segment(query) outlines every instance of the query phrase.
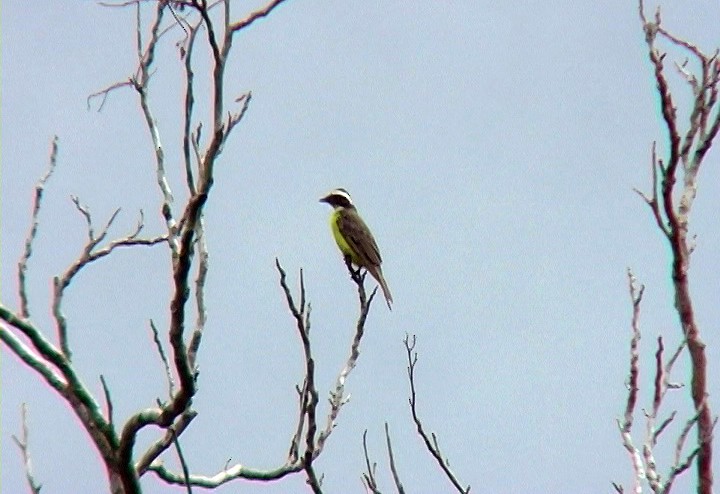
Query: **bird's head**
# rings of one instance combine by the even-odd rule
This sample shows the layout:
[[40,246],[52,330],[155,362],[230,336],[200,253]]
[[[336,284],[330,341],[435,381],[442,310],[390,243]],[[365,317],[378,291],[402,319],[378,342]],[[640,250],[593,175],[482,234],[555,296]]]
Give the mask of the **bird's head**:
[[320,199],[320,202],[324,202],[336,209],[353,208],[354,206],[350,195],[344,188],[338,188],[331,191],[325,196]]

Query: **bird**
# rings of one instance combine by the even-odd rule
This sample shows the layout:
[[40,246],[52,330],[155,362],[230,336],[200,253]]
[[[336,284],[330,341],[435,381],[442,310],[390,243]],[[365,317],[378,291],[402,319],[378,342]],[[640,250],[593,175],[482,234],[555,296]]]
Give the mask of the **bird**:
[[392,310],[393,299],[381,269],[382,259],[376,242],[370,230],[359,214],[347,190],[337,187],[319,200],[333,207],[333,211],[330,217],[330,226],[337,245],[347,262],[366,269],[380,285],[389,309]]

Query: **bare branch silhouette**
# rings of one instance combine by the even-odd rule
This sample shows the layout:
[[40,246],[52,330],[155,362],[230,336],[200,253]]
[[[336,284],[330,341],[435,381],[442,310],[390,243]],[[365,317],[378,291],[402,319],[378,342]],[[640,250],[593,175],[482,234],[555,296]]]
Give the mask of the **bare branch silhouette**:
[[42,485],[37,482],[34,476],[31,457],[29,449],[29,438],[28,415],[27,405],[23,402],[21,409],[21,436],[19,439],[16,435],[12,435],[13,440],[20,450],[23,460],[26,478],[31,494],[40,494]]
[[58,137],[54,136],[51,146],[51,150],[48,168],[46,172],[40,179],[36,185],[32,209],[31,226],[25,241],[25,249],[22,257],[18,264],[18,293],[20,301],[19,317],[26,318],[30,317],[28,302],[26,279],[27,264],[32,254],[32,248],[37,232],[39,224],[38,218],[41,206],[45,184],[54,172],[56,166],[58,149]]
[[464,488],[449,466],[449,462],[440,450],[435,433],[428,434],[425,430],[424,426],[417,413],[415,374],[415,367],[419,356],[415,350],[416,342],[416,337],[413,335],[412,339],[406,334],[404,341],[408,366],[407,369],[410,386],[410,396],[408,400],[413,418],[418,434],[422,439],[427,449],[437,462],[448,479],[459,493],[466,494],[470,493],[470,486]]
[[[671,277],[675,294],[675,308],[679,317],[683,339],[686,341],[691,363],[690,393],[697,416],[697,440],[699,449],[697,455],[698,494],[711,494],[713,481],[712,468],[713,441],[712,434],[714,421],[708,401],[708,365],[705,348],[695,316],[688,275],[690,260],[694,247],[694,237],[689,236],[689,215],[697,193],[697,176],[704,159],[720,129],[720,106],[718,102],[718,86],[720,82],[720,63],[717,50],[708,56],[694,44],[673,34],[662,26],[660,8],[656,9],[653,19],[646,17],[643,0],[639,0],[638,7],[649,58],[653,69],[663,122],[667,132],[666,158],[657,158],[655,143],[652,155],[652,195],[641,195],[651,209],[657,225],[667,239],[672,253]],[[665,61],[666,53],[657,47],[661,43],[686,52],[701,68],[697,75],[687,69],[687,62],[674,65],[689,88],[693,100],[685,131],[678,116],[672,89],[666,74]],[[664,487],[651,470],[647,479],[652,489],[669,491],[674,475]],[[657,379],[662,381],[662,376],[656,375]]]

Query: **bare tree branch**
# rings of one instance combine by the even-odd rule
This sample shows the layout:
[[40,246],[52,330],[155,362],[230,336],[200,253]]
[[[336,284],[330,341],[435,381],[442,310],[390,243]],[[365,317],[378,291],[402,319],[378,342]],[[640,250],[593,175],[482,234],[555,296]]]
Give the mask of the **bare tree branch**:
[[273,0],[264,7],[252,13],[245,18],[230,25],[230,30],[233,32],[237,32],[248,27],[257,20],[267,16],[277,7],[286,0]]
[[180,445],[180,443],[177,435],[172,427],[168,430],[172,433],[173,443],[175,446],[181,466],[185,482],[186,489],[188,494],[192,494],[192,485],[189,481],[189,469]]
[[[667,222],[663,230],[667,237],[672,253],[672,278],[675,295],[675,305],[681,324],[683,338],[686,339],[691,362],[691,379],[690,392],[698,418],[697,437],[699,449],[697,456],[698,494],[711,494],[713,482],[712,462],[713,444],[712,440],[713,418],[707,398],[708,365],[705,349],[695,317],[689,286],[688,275],[692,243],[688,238],[689,216],[697,191],[697,173],[720,128],[720,109],[717,103],[718,86],[720,82],[717,54],[717,50],[711,55],[704,54],[696,45],[672,34],[661,25],[660,8],[656,10],[654,20],[650,20],[645,16],[643,0],[639,0],[638,5],[650,61],[653,67],[664,123],[667,130],[668,144],[667,159],[659,161],[661,174],[660,193],[657,200]],[[664,66],[665,53],[656,46],[658,39],[687,52],[701,67],[701,74],[697,76],[690,73],[685,63],[680,65],[682,74],[692,93],[693,103],[686,131],[681,130]],[[680,188],[676,187],[679,181],[683,184]]]
[[161,341],[158,330],[151,318],[150,322],[150,326],[153,337],[153,341],[155,345],[161,360],[162,361],[168,384],[168,396],[172,397],[175,391],[175,383],[170,368],[168,360]]
[[[0,325],[0,339],[25,363],[34,370],[68,402],[88,432],[104,460],[109,464],[114,456],[113,449],[118,440],[111,423],[105,419],[99,405],[78,376],[70,361],[69,347],[66,338],[64,317],[58,318],[61,338],[61,351],[57,348],[26,318],[0,305],[0,318],[28,338],[34,349],[33,351],[19,339],[8,326]],[[39,212],[40,202],[36,202],[34,206]],[[37,218],[37,213],[34,214],[33,224]],[[93,231],[92,238],[97,240]],[[105,237],[101,234],[100,241]]]
[[133,83],[131,79],[123,81],[121,81],[110,85],[101,90],[100,90],[89,95],[86,100],[87,109],[90,110],[92,101],[97,98],[101,98],[101,99],[96,111],[101,112],[105,105],[110,94],[111,93],[116,90],[125,87],[133,87]]
[[[191,27],[186,41],[186,45],[181,49],[181,55],[184,61],[185,77],[185,104],[184,117],[183,140],[183,155],[185,163],[186,181],[188,189],[191,194],[196,194],[196,189],[190,150],[192,139],[192,133],[191,129],[193,120],[193,112],[195,100],[194,95],[194,73],[192,67],[192,56],[198,31],[203,25],[199,22]],[[199,158],[196,165],[200,165]]]
[[405,494],[405,491],[396,468],[395,461],[392,449],[388,423],[385,421],[385,431],[387,446],[388,455],[390,467],[392,475],[398,494]]
[[188,409],[183,412],[177,419],[170,429],[169,427],[164,436],[151,445],[142,456],[135,464],[135,469],[138,473],[138,476],[142,476],[149,468],[152,463],[166,450],[173,444],[173,437],[179,437],[190,424],[197,415],[196,410]]
[[639,195],[640,195],[650,208],[656,221],[657,226],[667,238],[669,238],[670,232],[663,217],[663,213],[660,208],[660,202],[658,198],[658,191],[660,186],[660,182],[658,178],[658,170],[662,170],[662,164],[658,162],[656,151],[656,143],[653,141],[651,163],[652,179],[652,196],[649,196],[635,188],[633,190]]
[[234,480],[241,479],[263,481],[272,481],[281,479],[290,474],[304,470],[303,464],[298,463],[291,466],[285,465],[275,469],[267,470],[258,470],[239,464],[224,469],[220,472],[212,476],[205,476],[193,474],[189,474],[187,478],[182,474],[172,472],[166,468],[162,462],[156,461],[149,466],[148,470],[153,472],[160,478],[169,484],[180,485],[190,485],[212,489]]
[[[67,386],[67,382],[62,375],[56,372],[52,365],[36,353],[14,334],[8,326],[2,324],[0,327],[0,338],[10,349],[17,356],[30,368],[40,374],[47,383],[58,392],[64,392]],[[26,329],[22,332],[28,331],[37,335],[45,342],[44,344],[52,348],[52,345],[40,335],[34,327],[16,318],[14,314],[4,307],[0,305],[0,319],[6,321],[11,324],[26,325]],[[59,351],[55,351],[59,356]]]
[[20,302],[20,310],[19,314],[21,318],[29,318],[29,312],[26,281],[27,264],[32,254],[32,245],[36,236],[39,223],[38,217],[42,201],[44,188],[47,181],[53,173],[56,166],[58,149],[58,137],[54,136],[51,146],[51,150],[48,168],[46,172],[36,184],[32,210],[31,226],[25,241],[25,248],[24,253],[18,265],[18,291]]
[[678,456],[665,481],[659,473],[654,454],[654,449],[660,436],[675,419],[677,414],[675,410],[656,427],[664,397],[669,389],[677,389],[682,386],[672,383],[669,379],[670,373],[680,353],[685,347],[685,342],[681,343],[666,363],[663,358],[665,346],[662,337],[658,337],[655,358],[655,369],[652,406],[649,412],[645,410],[646,430],[642,453],[634,445],[631,433],[637,398],[639,373],[639,352],[638,347],[640,339],[639,318],[644,286],[638,285],[632,271],[628,269],[628,283],[633,309],[631,326],[632,336],[630,347],[630,368],[628,382],[628,397],[623,421],[618,420],[618,424],[625,449],[629,452],[634,474],[634,483],[633,492],[642,492],[642,484],[645,480],[655,494],[669,494],[674,478],[683,471],[678,469],[680,462],[679,456],[684,438],[697,419],[691,420],[680,437]]
[[365,273],[361,276],[357,273],[353,273],[353,280],[357,286],[360,309],[360,313],[356,325],[356,329],[350,349],[350,354],[336,381],[334,390],[330,394],[330,411],[327,418],[325,427],[320,433],[318,440],[318,448],[322,449],[326,440],[330,435],[336,424],[338,416],[342,407],[349,401],[350,397],[344,395],[345,383],[349,375],[356,365],[360,352],[360,344],[364,333],[366,320],[369,312],[370,306],[377,292],[377,286],[367,298],[364,285]]
[[377,481],[375,477],[377,464],[370,460],[367,447],[367,428],[363,434],[363,449],[366,466],[366,472],[363,473],[361,479],[365,487],[367,492],[374,494],[381,494],[381,492],[378,488]]
[[289,449],[287,462],[291,464],[298,462],[305,423],[305,414],[308,404],[309,396],[307,384],[307,379],[305,379],[302,388],[296,385],[296,391],[298,395],[299,409],[298,421],[296,431],[291,440],[291,444]]
[[100,374],[100,379],[102,386],[106,404],[107,410],[107,421],[111,427],[114,427],[113,412],[113,404],[110,391],[104,376]]
[[306,403],[303,413],[306,418],[307,426],[305,450],[302,462],[308,478],[308,483],[315,493],[320,492],[320,486],[312,464],[316,456],[316,441],[317,423],[316,419],[318,399],[318,394],[314,380],[315,363],[311,353],[310,334],[310,316],[311,308],[310,304],[306,304],[306,298],[303,273],[300,269],[300,295],[301,301],[298,308],[295,303],[286,281],[286,274],[276,257],[276,267],[280,276],[280,283],[285,295],[288,306],[295,319],[298,332],[301,338],[306,365],[303,395],[300,400]]
[[28,416],[27,405],[23,402],[21,409],[21,437],[19,440],[16,435],[12,435],[12,438],[20,450],[23,460],[26,477],[31,494],[40,494],[42,485],[36,482],[34,475],[29,447],[29,432],[27,414]]
[[111,241],[105,247],[97,249],[106,237],[120,210],[116,209],[98,235],[96,236],[91,215],[88,208],[80,203],[78,197],[73,197],[73,201],[79,211],[86,220],[88,241],[79,257],[69,266],[63,274],[54,278],[53,283],[53,315],[55,319],[61,349],[65,357],[71,359],[72,354],[68,340],[66,319],[62,310],[62,304],[65,291],[77,274],[86,266],[112,253],[116,248],[136,246],[152,246],[166,241],[168,236],[160,236],[152,238],[137,238],[144,227],[143,213],[140,211],[140,218],[134,231],[122,238]]
[[[60,344],[58,349],[27,319],[29,314],[25,278],[28,261],[32,253],[32,243],[36,234],[43,187],[55,167],[57,140],[53,144],[50,169],[37,185],[31,226],[24,254],[18,266],[20,307],[19,315],[0,304],[0,318],[8,324],[0,324],[0,338],[22,361],[35,370],[69,403],[91,436],[102,456],[110,479],[110,490],[115,494],[132,494],[141,492],[138,478],[150,468],[162,477],[165,470],[158,457],[175,443],[185,473],[177,477],[168,472],[165,476],[191,490],[194,479],[201,484],[208,478],[190,476],[177,439],[197,414],[190,408],[196,391],[197,355],[207,317],[204,289],[208,270],[208,250],[204,234],[203,213],[213,182],[214,166],[229,135],[247,111],[251,95],[249,91],[235,101],[241,105],[235,114],[224,109],[224,72],[234,33],[269,14],[280,2],[274,2],[230,27],[229,1],[181,0],[175,2],[134,0],[107,4],[115,6],[133,6],[136,10],[136,45],[138,65],[135,74],[127,80],[116,83],[88,97],[88,107],[95,98],[101,98],[98,110],[102,109],[110,93],[128,85],[135,89],[154,150],[157,185],[161,193],[161,212],[167,227],[166,235],[146,239],[139,237],[143,224],[142,214],[136,230],[122,238],[107,242],[108,233],[119,212],[115,211],[104,226],[96,230],[89,209],[73,197],[73,202],[87,224],[87,241],[79,257],[60,275],[54,278],[53,309]],[[153,327],[156,343],[168,377],[170,398],[167,402],[140,410],[129,418],[118,435],[114,428],[112,399],[105,378],[101,376],[107,411],[106,415],[77,375],[72,363],[67,321],[62,311],[63,295],[73,279],[85,266],[108,255],[116,248],[143,245],[153,245],[168,242],[172,257],[173,292],[170,303],[170,356],[178,382],[174,385],[169,357],[165,355],[157,330]],[[176,220],[159,125],[150,106],[149,92],[159,40],[176,26],[180,26],[187,35],[182,49],[186,70],[186,94],[184,138],[185,173],[190,196]],[[214,53],[211,101],[213,119],[212,132],[206,146],[201,146],[202,121],[197,123],[192,134],[194,97],[192,56],[199,29],[204,29]],[[312,445],[311,452],[277,470],[257,471],[240,466],[224,469],[219,480],[246,477],[279,478],[304,469],[319,488],[321,480],[314,476],[312,462],[320,452],[311,420],[307,419],[306,446]],[[152,444],[137,462],[133,462],[133,451],[138,431],[150,425],[166,428],[166,433]],[[185,343],[186,307],[191,294],[190,273],[195,265],[197,269],[194,287],[197,318],[189,343]],[[208,11],[219,4],[224,6],[223,29],[217,30]],[[145,26],[141,15],[141,8],[151,4],[155,15]],[[163,23],[166,8],[172,12],[172,24]],[[174,9],[193,8],[185,15],[178,15]],[[15,330],[28,338],[32,348],[16,335]],[[303,413],[309,413],[311,402],[305,398]],[[195,155],[196,177],[190,155],[190,145]],[[142,35],[147,26],[148,36]]]
[[426,448],[435,459],[443,471],[445,475],[459,493],[464,494],[470,493],[470,486],[464,487],[450,468],[448,460],[443,456],[438,445],[435,434],[431,432],[432,440],[426,432],[422,423],[417,413],[415,381],[415,367],[417,363],[418,354],[414,351],[416,343],[416,338],[413,334],[412,341],[407,334],[404,340],[408,365],[407,369],[410,386],[410,394],[409,403],[414,422],[418,433],[425,444]]

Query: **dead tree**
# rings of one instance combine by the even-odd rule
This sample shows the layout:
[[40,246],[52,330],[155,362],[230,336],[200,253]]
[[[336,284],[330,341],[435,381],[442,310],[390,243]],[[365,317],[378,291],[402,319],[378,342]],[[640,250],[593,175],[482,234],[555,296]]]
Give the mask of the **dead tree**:
[[[215,169],[227,141],[248,110],[252,94],[248,92],[228,99],[225,83],[225,69],[236,35],[271,14],[285,2],[276,0],[238,20],[233,20],[230,0],[186,0],[149,2],[134,0],[106,4],[110,7],[133,8],[136,12],[137,68],[132,76],[88,97],[88,105],[96,103],[100,109],[111,94],[126,87],[135,93],[154,153],[154,169],[161,198],[159,210],[165,224],[163,234],[145,237],[142,212],[136,226],[126,236],[110,240],[108,231],[118,217],[118,210],[99,228],[88,207],[74,196],[73,202],[87,224],[87,241],[80,256],[53,280],[52,312],[55,324],[55,337],[50,336],[51,330],[36,325],[30,312],[26,275],[38,229],[44,189],[58,163],[58,139],[53,140],[48,171],[36,185],[29,232],[18,267],[18,305],[14,308],[0,303],[0,341],[67,402],[88,433],[105,466],[112,494],[133,494],[141,492],[139,479],[150,471],[167,483],[210,488],[241,479],[272,481],[300,472],[315,492],[320,492],[321,477],[315,473],[314,462],[321,453],[347,400],[344,383],[358,360],[367,315],[375,293],[365,295],[364,276],[352,273],[358,290],[359,312],[348,356],[329,395],[329,410],[324,420],[318,414],[319,393],[315,384],[315,368],[310,339],[310,305],[307,301],[302,270],[299,279],[299,301],[293,296],[280,263],[276,261],[280,284],[300,338],[305,365],[304,375],[297,387],[298,420],[290,436],[288,453],[276,468],[262,470],[249,467],[246,463],[220,466],[214,475],[199,475],[191,472],[183,458],[179,440],[198,413],[193,408],[198,376],[197,359],[206,325],[205,285],[209,264],[204,210],[211,197]],[[172,271],[172,295],[168,302],[169,328],[160,328],[150,322],[157,351],[164,365],[169,396],[135,412],[123,423],[115,422],[111,389],[100,376],[104,397],[95,397],[74,364],[71,345],[72,323],[63,313],[63,299],[77,274],[118,249],[143,247],[166,248]],[[176,40],[184,73],[183,134],[182,147],[183,167],[171,170],[165,159],[161,128],[148,95],[155,89],[151,80],[159,64],[156,55],[159,44],[166,39]],[[195,94],[193,53],[209,47],[211,86],[209,93]],[[39,490],[30,468],[26,423],[23,417],[23,435],[16,441],[25,459],[28,479],[33,490]],[[173,172],[185,178],[187,200],[177,204],[168,177]],[[161,455],[174,446],[183,466],[181,473],[171,471],[163,464]],[[136,449],[136,438],[143,429],[160,430],[154,442],[142,452]],[[212,121],[203,123],[194,111],[196,97],[207,97]],[[187,320],[190,312],[196,313],[196,321]],[[148,12],[151,20],[143,21]]]
[[[694,44],[666,30],[662,24],[659,7],[652,18],[647,18],[642,0],[639,4],[639,12],[658,93],[663,121],[667,134],[659,152],[653,143],[651,160],[652,180],[650,194],[637,191],[649,207],[656,223],[669,245],[672,257],[671,276],[675,299],[675,307],[680,323],[682,343],[669,360],[665,361],[663,338],[658,338],[653,404],[646,416],[647,425],[643,448],[633,445],[631,433],[638,394],[638,343],[640,338],[639,315],[644,287],[638,286],[632,273],[628,272],[633,311],[632,324],[631,360],[628,387],[629,391],[624,418],[618,422],[625,447],[630,455],[635,474],[634,492],[641,492],[644,479],[654,493],[668,493],[676,477],[695,462],[698,480],[697,494],[711,494],[713,482],[712,460],[713,448],[713,430],[717,419],[713,417],[708,395],[708,363],[704,343],[695,317],[688,272],[694,247],[693,239],[689,234],[689,218],[697,191],[698,173],[720,128],[720,108],[718,104],[718,85],[720,81],[720,63],[717,50],[709,56]],[[676,387],[668,377],[673,365],[680,353],[687,349],[691,371],[690,394],[695,414],[688,419],[676,440],[675,459],[667,475],[661,475],[652,451],[660,436],[675,418],[674,412],[661,422],[658,413],[667,390]],[[677,71],[691,91],[692,105],[687,122],[680,121],[667,70]],[[674,62],[669,70],[662,46],[683,52],[688,59],[680,63]],[[696,431],[695,448],[683,455],[683,447],[693,427]],[[615,485],[616,490],[622,493],[622,487]]]

